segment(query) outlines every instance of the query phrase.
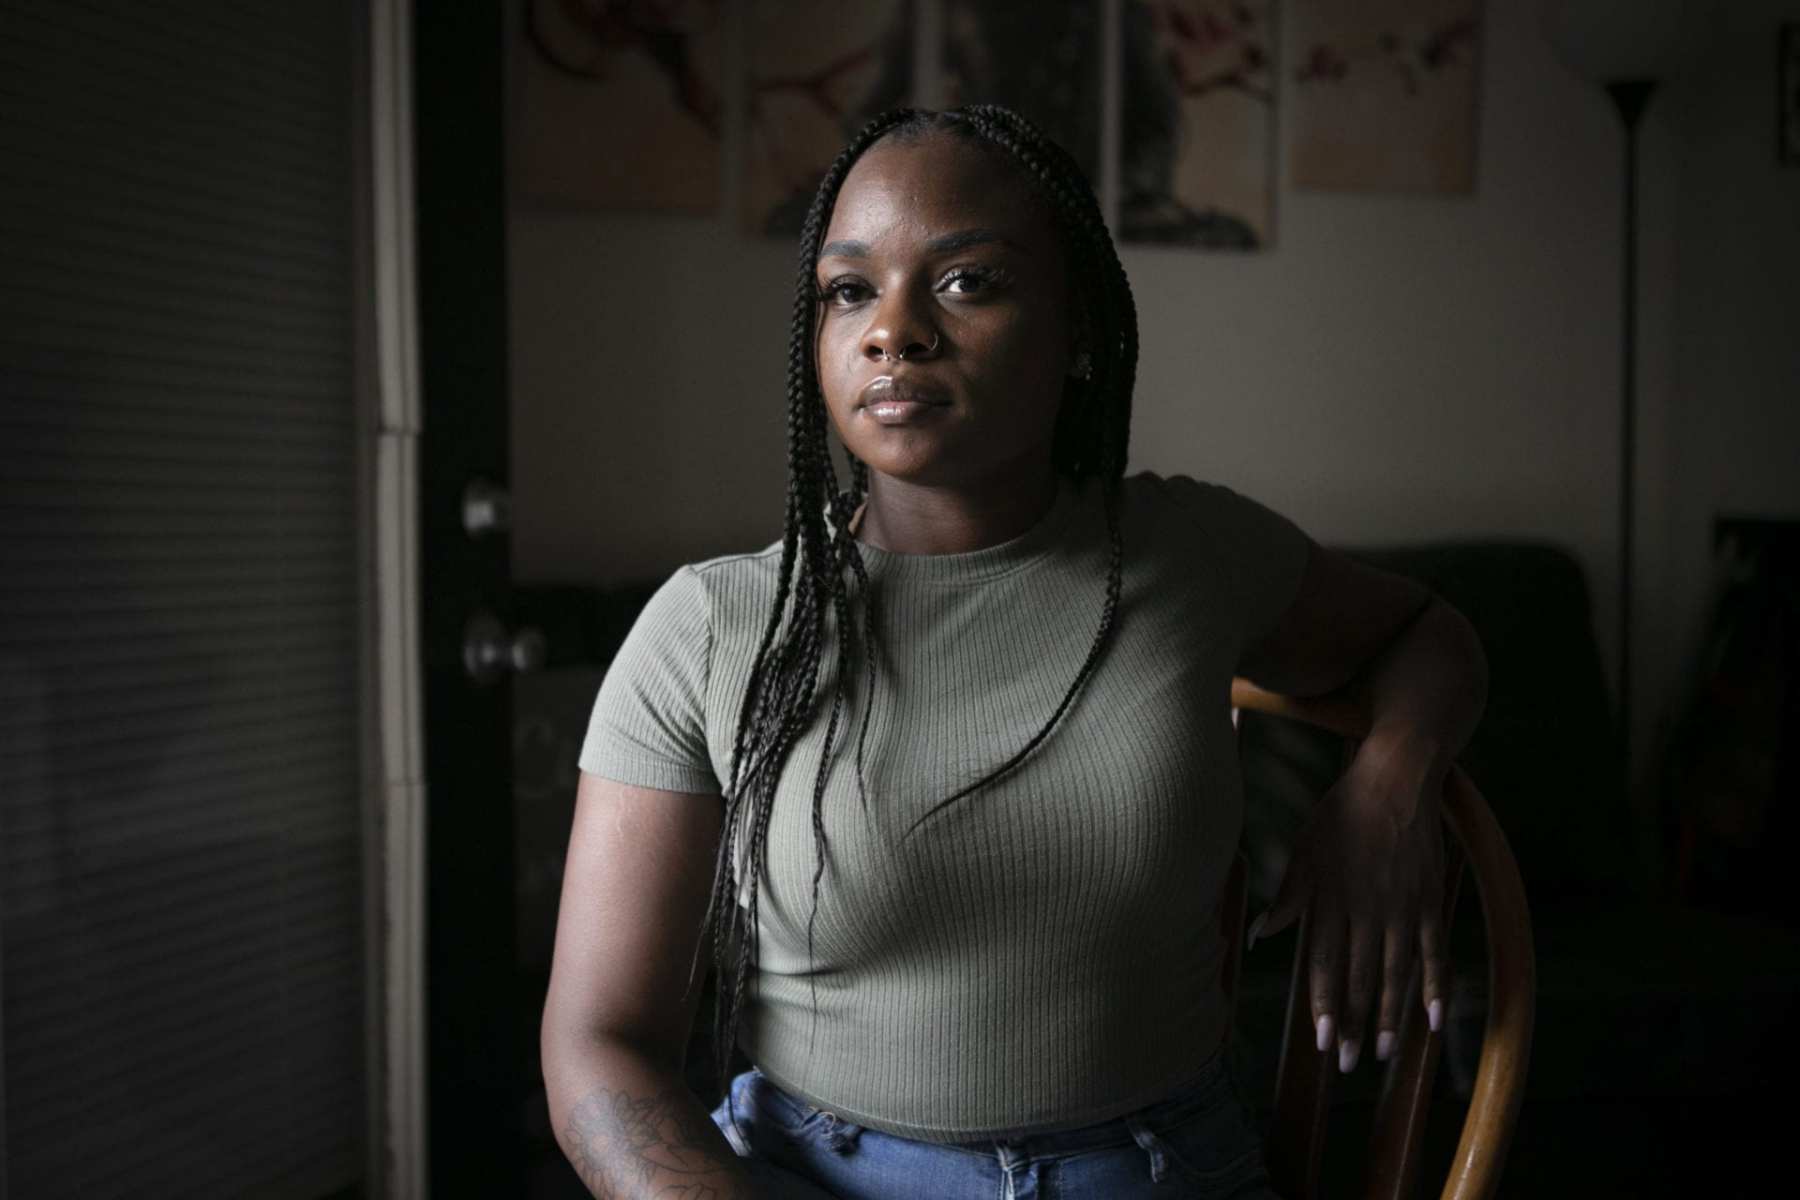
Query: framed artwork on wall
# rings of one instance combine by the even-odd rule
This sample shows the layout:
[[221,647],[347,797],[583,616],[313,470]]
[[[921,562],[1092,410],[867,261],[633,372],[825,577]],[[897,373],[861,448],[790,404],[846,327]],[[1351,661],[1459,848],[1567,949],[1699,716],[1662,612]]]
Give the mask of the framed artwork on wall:
[[707,215],[718,211],[722,171],[724,0],[684,0],[663,4],[611,4],[582,0],[521,0],[521,27],[516,38],[511,162],[514,195],[527,205],[594,210],[628,210]]
[[1001,104],[1022,114],[1072,155],[1094,188],[1099,186],[1102,67],[1099,0],[946,0],[942,60],[945,107],[981,103]]
[[[919,88],[941,105],[997,102],[1022,112],[1072,153],[1097,192],[1106,187],[1120,241],[1218,249],[1267,249],[1274,245],[1281,164],[1297,190],[1457,194],[1474,191],[1482,0],[967,0],[510,0],[514,21],[509,168],[514,199],[528,207],[650,212],[722,218],[749,232],[789,238],[798,231],[821,174],[850,136],[880,110],[919,102]],[[1779,26],[1777,161],[1800,164],[1800,23]]]
[[874,0],[850,5],[838,0],[759,0],[751,9],[742,222],[746,231],[788,237],[798,234],[819,181],[837,153],[862,125],[884,110],[908,103],[913,91],[912,0]]
[[1120,231],[1125,240],[1202,248],[1251,250],[1269,248],[1274,238],[1275,0],[1128,0],[1123,9],[1120,162]]
[[1480,0],[1366,0],[1350,5],[1335,0],[1291,0],[1294,63],[1287,73],[1292,134],[1289,147],[1289,174],[1296,188],[1373,192],[1468,193],[1475,189]]

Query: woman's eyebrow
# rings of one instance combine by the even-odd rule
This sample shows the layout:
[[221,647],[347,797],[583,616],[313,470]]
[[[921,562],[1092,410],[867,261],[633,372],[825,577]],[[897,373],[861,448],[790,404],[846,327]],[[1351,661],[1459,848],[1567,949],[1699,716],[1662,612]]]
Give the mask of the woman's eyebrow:
[[[933,254],[954,253],[977,245],[1000,244],[1016,249],[1017,245],[997,231],[985,228],[975,228],[941,235],[926,243],[926,250]],[[818,258],[868,258],[870,253],[869,243],[853,240],[840,240],[828,243],[821,248]]]
[[1013,242],[995,230],[983,228],[975,228],[936,237],[927,243],[927,250],[933,253],[954,253],[977,245],[997,243],[1018,249]]

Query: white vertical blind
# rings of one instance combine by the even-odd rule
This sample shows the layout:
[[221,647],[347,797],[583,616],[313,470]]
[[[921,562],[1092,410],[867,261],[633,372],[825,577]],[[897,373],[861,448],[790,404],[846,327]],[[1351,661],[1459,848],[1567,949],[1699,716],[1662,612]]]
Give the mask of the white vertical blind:
[[0,1190],[16,1200],[54,1196],[319,1196],[363,1191],[368,1093],[365,1061],[357,448],[352,311],[352,14],[347,4],[191,0],[7,0],[0,8],[0,942]]

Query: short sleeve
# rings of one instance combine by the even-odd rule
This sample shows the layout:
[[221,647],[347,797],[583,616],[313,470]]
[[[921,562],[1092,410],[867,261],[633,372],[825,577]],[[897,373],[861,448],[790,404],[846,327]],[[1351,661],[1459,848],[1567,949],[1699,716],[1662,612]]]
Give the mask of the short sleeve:
[[709,603],[702,581],[691,567],[680,568],[648,601],[606,672],[595,702],[578,760],[580,769],[618,782],[675,791],[717,794],[722,790],[710,761],[706,725],[706,696],[711,646]]
[[1225,486],[1197,481],[1180,474],[1163,479],[1169,498],[1196,517],[1206,535],[1224,557],[1235,609],[1235,626],[1241,631],[1240,652],[1258,644],[1275,626],[1297,596],[1309,556],[1311,539],[1288,518]]

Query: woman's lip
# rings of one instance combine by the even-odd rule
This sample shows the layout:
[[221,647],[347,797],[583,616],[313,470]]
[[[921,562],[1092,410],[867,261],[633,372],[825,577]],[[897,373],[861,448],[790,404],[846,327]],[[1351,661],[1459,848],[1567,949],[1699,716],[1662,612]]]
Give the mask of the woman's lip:
[[876,422],[883,425],[905,425],[926,419],[947,405],[888,396],[865,404],[862,409]]
[[880,425],[912,425],[918,421],[927,421],[944,405],[929,405],[920,399],[880,399],[871,405],[865,405],[861,408]]
[[862,407],[872,408],[878,405],[889,406],[914,404],[927,407],[949,404],[949,396],[945,390],[905,376],[885,375],[873,380],[862,389],[859,398]]

